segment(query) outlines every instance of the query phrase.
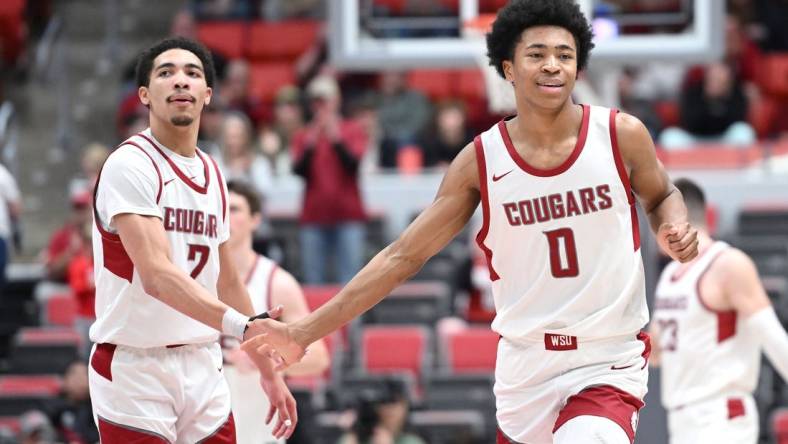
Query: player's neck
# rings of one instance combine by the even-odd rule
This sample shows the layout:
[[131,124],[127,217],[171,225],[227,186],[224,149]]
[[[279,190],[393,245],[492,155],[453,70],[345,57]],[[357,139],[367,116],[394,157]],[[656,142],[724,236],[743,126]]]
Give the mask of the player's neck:
[[244,242],[234,246],[230,245],[230,253],[234,265],[241,279],[245,279],[252,267],[253,267],[257,257],[257,253],[251,248],[251,240],[248,242]]
[[713,245],[715,241],[708,233],[704,228],[700,227],[696,227],[698,230],[698,252],[702,252]]
[[194,121],[192,124],[182,127],[176,126],[169,122],[165,122],[158,120],[152,113],[150,125],[153,137],[160,143],[170,150],[185,157],[194,157],[196,152],[196,148],[199,125],[199,120]]
[[552,110],[536,107],[526,103],[518,104],[518,115],[513,124],[515,130],[513,136],[514,140],[525,141],[529,146],[544,147],[552,147],[566,138],[567,134],[575,134],[582,118],[582,109],[568,100],[561,108]]

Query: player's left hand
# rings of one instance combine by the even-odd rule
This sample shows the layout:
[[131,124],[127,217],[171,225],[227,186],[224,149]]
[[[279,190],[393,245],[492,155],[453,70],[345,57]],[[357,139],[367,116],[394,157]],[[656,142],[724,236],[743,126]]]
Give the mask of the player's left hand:
[[662,250],[674,260],[684,263],[688,262],[695,258],[698,254],[698,246],[697,229],[685,222],[686,223],[664,223],[660,225],[657,234],[657,241]]
[[272,434],[278,439],[284,438],[288,439],[292,434],[298,421],[296,402],[280,373],[276,373],[271,377],[261,376],[260,380],[261,386],[269,399],[270,407],[265,420],[265,424],[269,424],[276,415],[277,421]]
[[300,361],[306,353],[306,348],[295,341],[288,324],[270,319],[264,319],[262,320],[257,320],[250,324],[249,331],[249,335],[250,339],[245,340],[240,347],[250,355],[263,353],[262,346],[267,345],[271,346],[270,356],[278,363],[277,370],[283,370],[287,367]]

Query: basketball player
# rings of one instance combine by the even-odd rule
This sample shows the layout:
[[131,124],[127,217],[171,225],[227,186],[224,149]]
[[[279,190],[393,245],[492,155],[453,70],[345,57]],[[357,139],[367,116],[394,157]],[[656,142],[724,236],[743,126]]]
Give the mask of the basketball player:
[[654,318],[650,327],[654,341],[653,365],[661,365],[662,403],[668,411],[668,423],[671,444],[707,443],[724,444],[755,444],[758,440],[758,413],[752,395],[758,381],[761,348],[784,380],[788,380],[788,336],[780,323],[759,279],[757,271],[752,261],[745,253],[710,237],[705,224],[705,199],[702,190],[693,182],[682,178],[674,183],[685,198],[691,223],[698,228],[700,256],[688,263],[671,262],[663,271],[656,290]]
[[[255,252],[252,248],[253,235],[261,221],[261,202],[255,190],[244,182],[230,180],[228,186],[229,214],[231,233],[228,243],[231,257],[240,276],[245,276],[245,284],[256,312],[261,313],[278,306],[284,307],[281,319],[285,322],[294,322],[310,313],[300,286],[291,274],[281,269],[271,260]],[[273,424],[269,425],[275,410],[261,390],[259,380],[260,376],[257,368],[240,348],[240,342],[233,337],[222,336],[222,344],[226,358],[225,377],[230,388],[233,414],[238,444],[265,444],[278,442],[275,437]],[[300,362],[288,368],[286,374],[292,376],[318,376],[329,366],[328,353],[322,340],[311,345],[309,354]],[[267,411],[269,416],[263,421],[263,416]]]
[[250,350],[260,344],[273,345],[286,365],[297,361],[306,346],[367,310],[414,273],[462,229],[481,201],[484,222],[477,239],[488,260],[496,315],[491,327],[500,335],[495,390],[500,443],[632,443],[647,384],[648,337],[639,331],[648,320],[635,195],[639,198],[660,246],[674,259],[685,262],[697,255],[696,230],[689,225],[683,200],[655,156],[654,146],[644,125],[634,117],[601,107],[575,104],[570,97],[579,70],[585,67],[593,44],[589,24],[573,0],[512,0],[499,12],[487,40],[489,61],[513,87],[518,115],[505,119],[474,139],[452,162],[433,202],[396,241],[379,253],[335,298],[303,320],[286,324],[264,319],[268,333],[242,345]]
[[[108,158],[94,190],[95,229],[93,238],[96,280],[96,321],[90,330],[90,338],[96,345],[91,353],[89,378],[92,403],[102,443],[235,443],[228,388],[223,376],[219,332],[241,339],[260,333],[260,320],[250,322],[255,311],[229,256],[229,228],[226,185],[214,161],[195,146],[202,108],[210,102],[215,74],[209,52],[196,42],[179,38],[162,41],[140,55],[137,66],[138,96],[149,109],[150,128],[122,143]],[[261,366],[263,388],[279,412],[279,434],[290,435],[295,421],[294,400],[269,359],[256,359]]]

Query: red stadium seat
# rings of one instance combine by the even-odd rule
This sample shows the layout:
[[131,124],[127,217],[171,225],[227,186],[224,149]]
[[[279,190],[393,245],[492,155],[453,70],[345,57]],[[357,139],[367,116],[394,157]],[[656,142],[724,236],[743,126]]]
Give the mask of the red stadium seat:
[[488,328],[478,327],[452,333],[447,337],[447,357],[449,369],[454,373],[468,373],[493,372],[495,368],[499,335]]
[[297,20],[295,21],[271,22],[256,22],[251,25],[248,52],[249,58],[253,60],[280,60],[292,61],[301,55],[316,41],[321,23],[314,21]]
[[295,73],[292,64],[288,62],[278,62],[262,63],[258,62],[251,65],[250,74],[250,94],[255,98],[264,102],[272,102],[280,88],[287,85],[291,85],[295,83]]
[[373,0],[373,5],[376,7],[384,8],[389,11],[390,14],[395,15],[400,15],[404,11],[406,4],[408,0]]
[[788,98],[788,52],[784,52],[763,56],[762,64],[758,72],[758,82],[764,93],[784,98]]
[[324,304],[341,290],[342,286],[332,285],[305,285],[302,289],[310,312],[315,310]]
[[405,372],[410,374],[418,380],[427,367],[427,363],[430,357],[429,346],[431,342],[430,333],[426,328],[419,326],[368,326],[361,333],[361,368],[367,372],[372,374]]
[[497,13],[498,10],[504,6],[505,6],[508,0],[479,0],[479,5],[478,3],[480,13]]
[[218,52],[230,59],[240,58],[244,55],[248,32],[246,23],[242,21],[221,21],[217,22],[200,22],[198,29],[198,39],[209,48]]
[[58,393],[62,385],[62,381],[60,377],[55,375],[38,375],[34,376],[24,375],[8,375],[0,377],[0,394],[4,395],[13,394],[38,394],[54,396]]
[[476,102],[486,100],[486,88],[483,73],[478,69],[474,68],[457,71],[458,79],[457,85],[458,89],[458,93],[457,95],[467,102]]
[[415,70],[410,72],[408,76],[408,84],[410,88],[420,91],[426,95],[432,100],[439,100],[451,97],[453,92],[453,71],[449,70],[436,70]]
[[15,338],[16,345],[30,345],[69,344],[75,344],[80,342],[79,334],[74,330],[70,328],[40,328],[31,327],[19,329]]
[[76,301],[73,295],[69,294],[56,294],[46,301],[46,322],[48,325],[68,327],[72,327],[76,315],[77,305]]
[[660,119],[663,127],[677,126],[680,121],[680,109],[679,105],[676,101],[668,100],[662,100],[664,101],[659,101],[654,104],[654,110]]
[[0,430],[5,429],[11,431],[15,435],[20,432],[20,422],[18,416],[0,416]]
[[772,431],[777,444],[788,444],[788,408],[780,408],[773,412],[771,419]]

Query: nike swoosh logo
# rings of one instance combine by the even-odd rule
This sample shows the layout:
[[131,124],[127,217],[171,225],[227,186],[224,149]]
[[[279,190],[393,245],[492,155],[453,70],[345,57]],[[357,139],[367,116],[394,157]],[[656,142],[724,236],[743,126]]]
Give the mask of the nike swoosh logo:
[[501,179],[512,172],[514,170],[509,170],[509,171],[499,176],[493,175],[492,179],[494,183],[495,182],[499,181]]
[[176,179],[171,179],[169,180],[164,182],[164,186],[168,185],[170,183]]
[[614,365],[610,367],[612,371],[613,370],[621,370],[629,368],[634,366],[636,364],[633,364],[625,366],[621,367],[618,367]]

